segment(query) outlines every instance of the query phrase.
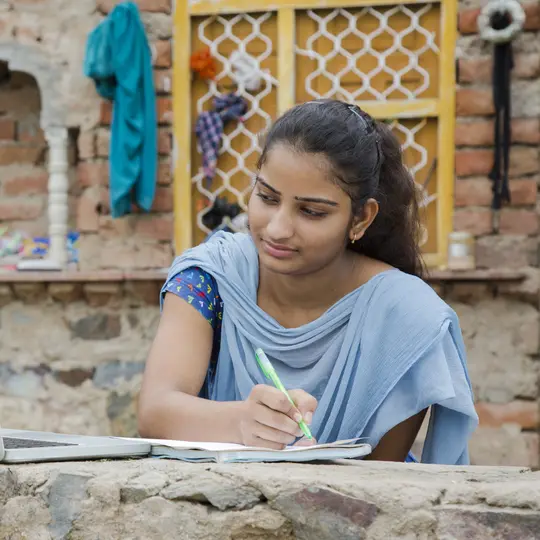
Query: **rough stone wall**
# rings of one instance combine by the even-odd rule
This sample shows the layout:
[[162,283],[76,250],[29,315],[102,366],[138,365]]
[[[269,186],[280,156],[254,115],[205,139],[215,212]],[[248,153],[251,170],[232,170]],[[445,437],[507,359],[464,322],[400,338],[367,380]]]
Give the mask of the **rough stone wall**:
[[[20,283],[0,286],[0,406],[2,425],[13,428],[131,436],[136,434],[135,408],[145,360],[159,320],[157,301],[160,281],[144,282],[65,284]],[[538,405],[536,399],[537,394],[538,364],[532,357],[538,347],[537,310],[500,288],[496,299],[481,286],[445,286],[444,295],[460,316],[469,355],[469,367],[482,423],[471,442],[471,459],[474,464],[489,464],[539,466]],[[415,449],[421,449],[421,435]]]
[[505,469],[489,468],[483,470],[431,466],[351,462],[335,465],[281,464],[236,464],[232,465],[190,464],[175,461],[146,459],[115,462],[58,463],[12,467],[0,466],[0,537],[16,540],[25,538],[49,540],[132,539],[159,540],[172,537],[182,540],[358,540],[414,539],[441,540],[473,538],[480,540],[534,540],[540,529],[539,474],[516,468]]

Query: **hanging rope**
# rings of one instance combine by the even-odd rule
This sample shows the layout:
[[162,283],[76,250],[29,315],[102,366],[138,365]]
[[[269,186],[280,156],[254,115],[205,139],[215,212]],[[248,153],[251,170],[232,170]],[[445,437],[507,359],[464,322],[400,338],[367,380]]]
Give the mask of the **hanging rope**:
[[518,35],[522,28],[525,20],[525,14],[520,4],[515,0],[491,0],[482,10],[478,19],[478,24],[481,37],[486,40],[494,43],[493,70],[493,100],[495,112],[494,127],[494,158],[493,167],[489,175],[492,182],[493,197],[492,202],[492,229],[495,234],[499,232],[500,211],[503,203],[510,203],[509,174],[509,164],[511,140],[511,72],[513,64],[512,40]]

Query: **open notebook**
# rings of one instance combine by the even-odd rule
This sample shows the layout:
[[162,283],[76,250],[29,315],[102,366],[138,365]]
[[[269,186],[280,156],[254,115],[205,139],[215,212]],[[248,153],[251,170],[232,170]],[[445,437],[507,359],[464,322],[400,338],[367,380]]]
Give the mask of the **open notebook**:
[[359,439],[346,440],[325,444],[321,444],[305,447],[288,447],[283,450],[274,450],[256,447],[251,447],[230,443],[195,442],[155,439],[133,439],[151,444],[151,456],[158,457],[183,460],[193,462],[212,462],[223,463],[246,462],[299,462],[342,459],[351,458],[361,458],[371,453],[371,446],[365,443],[361,443]]

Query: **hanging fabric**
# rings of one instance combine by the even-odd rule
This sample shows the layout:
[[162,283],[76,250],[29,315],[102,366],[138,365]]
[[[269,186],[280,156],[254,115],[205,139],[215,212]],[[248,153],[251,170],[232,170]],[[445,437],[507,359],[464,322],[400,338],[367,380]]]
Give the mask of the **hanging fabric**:
[[238,86],[242,87],[251,92],[255,92],[259,90],[261,86],[263,76],[257,59],[245,52],[236,49],[229,57],[229,61],[231,65],[232,77]]
[[157,134],[156,101],[150,49],[144,27],[136,3],[124,2],[116,6],[107,17],[88,36],[84,66],[84,74],[93,80],[99,95],[114,102],[110,149],[110,202],[112,218],[117,218],[131,213],[133,200],[143,211],[150,211],[154,200],[157,178]]
[[202,155],[204,176],[209,186],[215,175],[224,126],[230,121],[235,120],[240,120],[247,110],[247,105],[244,99],[235,93],[231,93],[226,95],[215,97],[212,110],[202,112],[199,116],[196,122],[195,131]]
[[198,51],[197,51],[190,56],[190,67],[202,80],[212,80],[215,78],[217,71],[216,62],[214,58],[212,57],[210,49],[207,47]]
[[511,141],[511,71],[513,67],[513,60],[512,41],[522,29],[525,18],[523,9],[517,0],[491,0],[482,10],[478,19],[478,24],[481,37],[494,43],[493,66],[493,102],[495,111],[494,126],[494,156],[493,167],[489,174],[492,184],[493,197],[492,202],[492,231],[497,234],[499,230],[500,213],[503,203],[510,203],[509,174],[509,165]]

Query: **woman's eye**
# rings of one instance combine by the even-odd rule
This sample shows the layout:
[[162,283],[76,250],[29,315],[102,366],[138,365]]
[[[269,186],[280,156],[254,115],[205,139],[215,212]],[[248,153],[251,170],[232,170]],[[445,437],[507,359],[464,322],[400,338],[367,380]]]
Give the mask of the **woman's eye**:
[[274,198],[267,195],[261,192],[258,192],[257,195],[261,200],[267,203],[275,203],[276,201]]
[[326,216],[327,214],[328,213],[315,211],[308,208],[305,208],[301,211],[305,214],[310,217],[317,218],[321,218]]

